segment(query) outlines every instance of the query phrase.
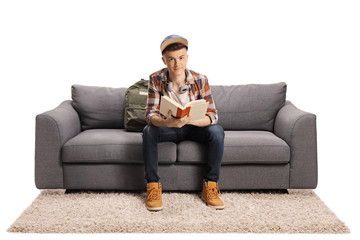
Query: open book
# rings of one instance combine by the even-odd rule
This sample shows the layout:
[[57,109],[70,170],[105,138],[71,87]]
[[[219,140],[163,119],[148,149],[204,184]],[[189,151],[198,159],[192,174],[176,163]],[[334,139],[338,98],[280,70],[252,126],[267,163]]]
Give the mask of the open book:
[[188,102],[184,107],[182,105],[166,96],[162,96],[161,98],[160,107],[160,113],[165,116],[169,115],[167,114],[170,109],[172,112],[172,116],[177,118],[181,118],[185,116],[191,116],[191,120],[198,120],[204,118],[206,114],[209,103],[205,101],[207,100],[201,99],[197,100]]

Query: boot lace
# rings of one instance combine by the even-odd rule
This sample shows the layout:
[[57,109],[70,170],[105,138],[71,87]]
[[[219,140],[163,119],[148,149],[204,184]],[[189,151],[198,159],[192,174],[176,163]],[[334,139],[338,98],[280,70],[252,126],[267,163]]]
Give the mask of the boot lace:
[[150,201],[155,200],[159,200],[160,198],[160,193],[161,193],[160,189],[152,188],[149,189],[149,195],[148,193],[147,199]]
[[221,197],[220,189],[217,187],[213,187],[215,188],[208,188],[207,191],[208,189],[207,194],[207,198],[210,199],[215,199],[219,197],[220,195]]

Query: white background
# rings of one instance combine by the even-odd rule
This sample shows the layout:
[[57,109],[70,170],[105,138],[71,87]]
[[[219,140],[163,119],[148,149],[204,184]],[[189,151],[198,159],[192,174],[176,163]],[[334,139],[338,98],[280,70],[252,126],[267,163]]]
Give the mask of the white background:
[[[9,234],[6,230],[39,193],[34,184],[34,159],[35,115],[54,108],[64,100],[71,98],[71,84],[78,84],[116,87],[126,87],[163,67],[159,46],[164,37],[170,34],[180,34],[189,40],[189,68],[207,75],[211,85],[230,85],[237,84],[286,82],[288,86],[287,98],[299,108],[317,114],[319,183],[315,191],[333,212],[350,227],[352,233],[348,235],[326,235],[329,239],[353,239],[360,236],[359,229],[358,185],[359,179],[359,100],[357,83],[360,79],[360,1],[304,1],[202,1],[198,0],[160,1],[50,1],[19,1],[13,0],[0,2],[0,47],[1,161],[1,221],[0,228],[1,239],[61,239],[95,239],[99,238],[134,239],[139,236],[133,234],[99,235],[55,235]],[[156,237],[162,239],[191,237],[216,239],[220,237],[231,238],[323,238],[324,235],[240,235],[236,234],[214,235],[141,235],[149,240]]]

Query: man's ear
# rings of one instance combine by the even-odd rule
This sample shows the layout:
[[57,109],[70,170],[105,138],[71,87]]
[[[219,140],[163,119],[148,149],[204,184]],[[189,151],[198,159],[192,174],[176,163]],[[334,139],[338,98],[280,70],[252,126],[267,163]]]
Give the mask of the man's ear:
[[166,58],[162,57],[162,60],[165,65],[166,65],[165,59]]

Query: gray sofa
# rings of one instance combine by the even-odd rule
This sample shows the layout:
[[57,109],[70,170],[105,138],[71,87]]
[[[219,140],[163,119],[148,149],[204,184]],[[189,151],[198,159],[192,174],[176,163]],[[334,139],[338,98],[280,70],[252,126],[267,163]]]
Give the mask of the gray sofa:
[[[124,128],[124,105],[126,88],[112,88],[72,85],[72,99],[63,102],[53,110],[40,114],[36,118],[35,169],[35,181],[37,189],[76,189],[111,190],[145,190],[146,186],[142,156],[142,137],[140,132],[127,132]],[[314,189],[317,185],[317,158],[316,115],[297,109],[291,102],[286,100],[286,83],[275,84],[258,84],[227,86],[212,86],[212,93],[219,115],[219,123],[225,129],[225,144],[219,186],[221,190],[248,189],[294,189],[303,188]],[[178,144],[167,142],[159,143],[159,173],[164,190],[200,190],[208,146],[197,142],[185,141]]]

